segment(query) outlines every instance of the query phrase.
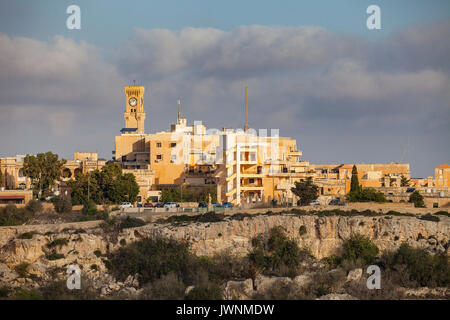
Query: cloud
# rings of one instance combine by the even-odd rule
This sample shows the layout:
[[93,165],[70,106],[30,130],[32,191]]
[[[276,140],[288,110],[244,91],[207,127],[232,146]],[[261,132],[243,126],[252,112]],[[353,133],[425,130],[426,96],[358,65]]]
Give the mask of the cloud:
[[50,107],[73,106],[80,108],[95,108],[99,106],[98,100],[102,99],[108,103],[114,103],[109,94],[104,94],[106,86],[120,85],[119,76],[115,67],[105,62],[98,49],[84,42],[77,43],[72,40],[57,36],[49,43],[21,37],[12,38],[0,33],[0,93],[2,104],[8,103],[32,105],[44,104]]
[[[397,31],[388,37],[370,40],[354,35],[331,32],[320,27],[242,26],[227,32],[211,28],[187,28],[177,31],[162,29],[137,29],[134,38],[122,44],[112,56],[94,45],[58,37],[47,43],[26,38],[12,38],[0,33],[0,134],[7,135],[20,127],[24,131],[33,130],[35,138],[40,138],[39,146],[44,146],[50,134],[61,138],[51,138],[56,149],[69,153],[79,149],[99,151],[108,159],[113,146],[113,137],[123,125],[122,117],[124,105],[123,85],[134,79],[146,86],[147,132],[165,130],[176,120],[176,100],[181,97],[182,111],[189,121],[202,120],[209,128],[236,127],[243,125],[244,88],[249,87],[249,123],[257,128],[280,128],[280,135],[296,137],[306,159],[314,161],[383,161],[400,160],[401,147],[409,136],[419,143],[414,150],[427,150],[430,159],[411,163],[420,172],[430,171],[433,165],[450,159],[449,148],[441,148],[449,139],[450,110],[449,19]],[[11,153],[18,149],[6,142],[4,150]],[[23,134],[17,143],[28,138]],[[415,159],[423,159],[417,153]],[[10,123],[17,123],[13,129]]]

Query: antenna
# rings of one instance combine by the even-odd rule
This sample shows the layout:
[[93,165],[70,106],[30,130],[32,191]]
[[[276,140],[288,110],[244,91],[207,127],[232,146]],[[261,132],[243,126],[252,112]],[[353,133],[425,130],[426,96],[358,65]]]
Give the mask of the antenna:
[[245,91],[245,122],[244,131],[246,131],[250,128],[248,124],[248,115],[247,98],[247,89],[248,89],[246,86]]
[[407,153],[408,165],[410,162],[410,138],[408,134],[408,146]]
[[180,99],[177,100],[178,108],[178,121],[180,120],[181,116],[181,109],[180,105],[181,103]]
[[404,150],[402,145],[401,148],[401,162],[399,163],[403,163],[404,161]]

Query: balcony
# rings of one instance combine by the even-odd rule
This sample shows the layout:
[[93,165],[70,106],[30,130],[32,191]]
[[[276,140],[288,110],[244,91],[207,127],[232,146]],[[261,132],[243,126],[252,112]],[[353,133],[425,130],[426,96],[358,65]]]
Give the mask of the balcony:
[[240,189],[243,191],[262,190],[264,190],[264,187],[260,185],[254,184],[243,184],[244,185],[241,185]]

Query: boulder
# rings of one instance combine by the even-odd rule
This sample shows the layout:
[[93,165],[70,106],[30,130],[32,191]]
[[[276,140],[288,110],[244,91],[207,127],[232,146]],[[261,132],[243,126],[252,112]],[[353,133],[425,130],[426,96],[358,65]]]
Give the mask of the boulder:
[[227,300],[242,300],[251,299],[251,298],[254,293],[253,287],[253,283],[252,279],[248,279],[244,281],[228,281],[226,284],[224,292],[224,296],[225,296]]
[[17,278],[18,276],[17,272],[13,270],[10,269],[6,264],[0,263],[0,283],[8,283]]
[[288,285],[292,283],[292,279],[288,277],[269,277],[262,275],[258,275],[255,280],[255,284],[256,290],[258,293],[262,293],[271,288],[277,283],[280,283],[284,285]]
[[357,282],[361,279],[363,272],[362,268],[359,268],[352,270],[348,273],[346,282]]
[[188,286],[185,290],[185,295],[188,295],[190,292],[191,291],[194,289],[194,286]]
[[297,287],[301,288],[304,287],[310,283],[311,283],[312,279],[311,274],[304,274],[296,276],[293,280],[293,282]]
[[316,299],[317,300],[356,300],[358,299],[348,294],[342,294],[330,293],[332,294],[328,294]]

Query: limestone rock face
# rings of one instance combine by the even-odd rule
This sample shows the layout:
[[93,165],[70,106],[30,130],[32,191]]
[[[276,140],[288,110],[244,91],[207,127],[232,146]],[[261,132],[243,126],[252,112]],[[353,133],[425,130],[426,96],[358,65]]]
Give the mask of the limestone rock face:
[[1,281],[6,283],[11,281],[17,278],[18,276],[17,272],[14,272],[16,271],[10,269],[6,264],[2,263],[0,263],[0,277]]
[[[29,263],[27,273],[44,279],[48,269],[54,267],[64,268],[71,264],[77,264],[83,267],[82,272],[103,279],[98,285],[105,295],[121,291],[125,287],[138,288],[137,277],[131,277],[122,284],[108,278],[102,256],[108,251],[116,251],[120,246],[119,241],[124,239],[127,244],[140,239],[159,236],[188,241],[194,254],[201,256],[211,256],[227,249],[237,255],[244,256],[252,249],[251,239],[261,234],[267,237],[272,227],[281,226],[290,238],[294,239],[300,247],[307,247],[315,257],[319,259],[339,252],[343,242],[354,233],[360,233],[368,237],[383,251],[397,249],[402,242],[406,242],[415,247],[422,247],[433,253],[442,252],[449,254],[450,218],[441,215],[439,222],[421,220],[414,217],[400,217],[396,216],[368,217],[361,216],[347,217],[338,216],[322,217],[311,215],[263,215],[245,218],[241,220],[228,220],[212,223],[194,223],[178,226],[151,223],[141,227],[125,229],[117,236],[116,241],[112,241],[98,226],[101,221],[94,221],[56,225],[33,225],[9,227],[0,227],[0,283],[21,285],[28,281],[24,278],[17,279],[18,275],[13,269],[17,265],[24,262]],[[231,281],[227,283],[226,294],[237,299],[248,297],[257,291],[259,293],[279,282],[284,285],[294,285],[299,288],[307,285],[311,280],[311,275],[303,274],[293,279],[287,278],[276,278],[259,276],[253,284],[250,279],[243,281]],[[353,270],[347,276],[347,281],[357,281],[361,278],[362,270]],[[46,256],[54,251],[64,257],[56,260],[48,260]],[[50,247],[51,242],[61,238],[68,240],[63,245]],[[27,232],[33,233],[32,239],[18,239],[19,235]],[[127,292],[133,297],[134,290]]]
[[[245,218],[241,221],[233,220],[214,223],[194,224],[177,227],[153,227],[149,225],[140,228],[141,234],[160,234],[177,239],[185,239],[190,242],[193,250],[197,255],[212,255],[223,250],[228,249],[237,254],[244,255],[251,249],[251,239],[261,233],[268,235],[271,228],[279,226],[286,230],[288,236],[295,239],[300,247],[308,247],[316,258],[322,258],[337,253],[344,240],[348,239],[352,233],[360,233],[370,238],[382,251],[397,249],[402,242],[406,242],[413,246],[424,247],[435,253],[444,248],[448,254],[449,244],[450,217],[441,217],[441,222],[436,222],[420,220],[414,217],[366,217],[362,216],[348,217],[334,216],[328,217],[306,216],[276,215],[274,216],[260,216],[249,218]],[[300,226],[305,226],[307,233],[300,236]],[[422,238],[429,239],[433,238],[437,241],[418,241]]]
[[252,279],[248,279],[244,281],[228,281],[225,287],[224,294],[225,298],[228,300],[240,300],[251,299],[251,298],[254,293],[253,287],[253,283]]
[[362,268],[359,268],[352,270],[348,273],[346,282],[356,282],[360,280],[362,276],[363,272]]
[[301,288],[306,286],[311,283],[312,279],[311,274],[307,274],[304,274],[296,276],[293,280],[293,282],[297,287]]
[[292,283],[293,281],[291,278],[287,277],[268,277],[260,274],[256,276],[254,285],[255,285],[257,293],[263,293],[274,286],[276,284],[288,285]]

